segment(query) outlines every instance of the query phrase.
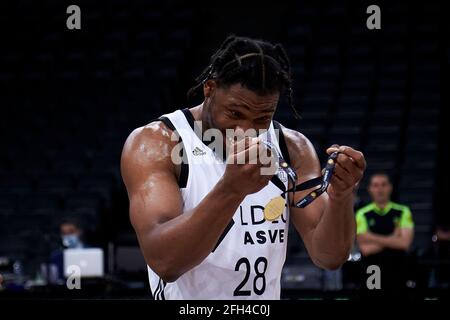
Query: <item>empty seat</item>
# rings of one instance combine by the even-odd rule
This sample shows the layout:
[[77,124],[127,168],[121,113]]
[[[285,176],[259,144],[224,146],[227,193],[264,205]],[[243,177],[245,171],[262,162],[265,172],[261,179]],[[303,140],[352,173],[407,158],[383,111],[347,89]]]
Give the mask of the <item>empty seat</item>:
[[60,202],[58,196],[53,194],[45,193],[41,193],[35,192],[28,195],[24,196],[19,200],[18,207],[20,212],[27,214],[32,212],[37,209],[54,210],[58,210],[60,206]]
[[7,208],[5,209],[11,208],[11,209],[15,208],[17,203],[18,195],[15,194],[11,192],[4,192],[0,193],[0,208]]
[[322,95],[323,96],[310,96],[306,97],[303,101],[304,109],[307,110],[322,112],[326,112],[329,107],[330,107],[331,103],[332,102],[331,97],[327,97]]
[[95,175],[79,178],[77,189],[80,191],[89,192],[95,193],[101,196],[107,206],[109,206],[111,202],[111,198],[113,185],[114,181],[113,176],[105,174],[103,175]]
[[75,206],[73,207],[68,207],[64,212],[64,217],[74,217],[80,221],[84,229],[90,232],[95,232],[97,229],[101,220],[101,213],[98,208],[93,207],[81,206]]
[[400,193],[398,197],[398,201],[406,204],[420,201],[427,202],[431,202],[433,197],[433,194],[428,191],[424,193],[417,192],[411,193],[408,189],[408,191]]
[[339,110],[342,112],[358,112],[365,113],[368,107],[368,97],[364,95],[346,95],[342,96],[339,102]]
[[87,167],[85,161],[81,159],[66,159],[62,160],[58,159],[59,160],[53,161],[52,168],[52,172],[58,174],[68,175],[75,176],[82,174],[82,173],[87,171]]
[[118,273],[138,273],[146,272],[147,268],[146,269],[146,264],[141,252],[139,246],[117,246],[115,252],[115,268]]
[[73,182],[71,177],[62,175],[54,175],[52,176],[42,176],[37,182],[37,190],[47,193],[52,194],[57,194],[62,195],[70,193],[74,188]]
[[69,210],[85,208],[98,210],[101,208],[102,204],[101,198],[97,194],[88,192],[75,192],[66,197],[64,204],[65,210]]
[[368,170],[373,172],[382,171],[389,173],[391,173],[395,168],[395,161],[393,160],[389,160],[377,158],[366,158],[367,166]]
[[348,126],[333,126],[327,136],[327,141],[329,145],[336,143],[342,145],[347,145],[355,148],[359,148],[361,141],[361,127],[355,126],[352,127]]
[[404,172],[404,173],[401,177],[400,183],[400,187],[409,188],[425,188],[428,192],[432,191],[430,189],[434,187],[435,178],[432,171],[428,174],[424,173],[425,174],[420,175],[415,172],[408,174]]
[[26,193],[31,192],[33,188],[33,184],[31,179],[28,177],[20,175],[8,174],[9,175],[4,175],[0,180],[0,192],[9,193]]
[[27,256],[29,252],[29,247],[27,243],[13,236],[5,237],[4,236],[0,238],[0,257],[8,257],[12,259],[18,259],[23,261]]
[[406,171],[407,172],[428,171],[429,171],[430,175],[432,175],[437,165],[437,164],[434,158],[426,154],[421,157],[412,157],[410,153],[408,153],[404,162],[403,165],[402,169]]
[[375,158],[395,161],[397,160],[398,148],[399,147],[397,143],[389,141],[380,143],[376,142],[371,142],[366,145],[364,152],[365,156],[369,159]]

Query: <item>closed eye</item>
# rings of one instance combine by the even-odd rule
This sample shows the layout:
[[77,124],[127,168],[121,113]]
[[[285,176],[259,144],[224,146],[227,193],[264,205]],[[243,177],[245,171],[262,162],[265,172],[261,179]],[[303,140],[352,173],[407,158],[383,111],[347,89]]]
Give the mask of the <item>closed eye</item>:
[[269,116],[266,116],[258,118],[254,121],[259,122],[266,122],[270,120],[272,118]]

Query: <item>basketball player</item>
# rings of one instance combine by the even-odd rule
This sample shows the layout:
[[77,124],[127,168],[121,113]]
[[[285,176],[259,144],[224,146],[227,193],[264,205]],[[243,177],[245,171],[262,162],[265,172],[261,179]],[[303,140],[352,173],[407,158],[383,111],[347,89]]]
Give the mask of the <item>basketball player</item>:
[[[332,146],[326,151],[330,154],[339,151],[334,172],[327,191],[303,209],[291,205],[309,193],[310,189],[286,197],[286,207],[279,218],[272,221],[264,219],[264,208],[270,199],[277,197],[288,187],[287,179],[261,174],[262,162],[241,164],[225,161],[212,150],[194,128],[201,121],[202,131],[213,128],[223,132],[227,129],[243,130],[254,129],[267,129],[275,148],[297,173],[299,183],[321,176],[321,170],[317,155],[310,141],[300,133],[286,128],[272,120],[281,93],[285,92],[292,108],[292,95],[289,60],[281,45],[248,38],[229,36],[211,58],[210,64],[198,78],[198,83],[189,93],[203,92],[204,103],[190,109],[178,110],[132,132],[125,143],[121,161],[121,170],[130,201],[130,217],[148,266],[150,286],[155,299],[279,299],[282,267],[285,261],[289,219],[301,235],[312,261],[321,268],[336,269],[345,262],[354,241],[356,228],[353,211],[353,189],[362,177],[366,165],[362,153],[346,146]],[[243,144],[249,160],[250,151],[260,145],[260,140],[246,137],[235,144]],[[181,141],[185,160],[182,164],[174,164],[170,153]],[[239,155],[233,145],[227,159],[235,158]],[[172,138],[173,131],[180,135],[178,140]],[[276,129],[281,129],[277,140]],[[199,163],[198,158],[209,160]]]

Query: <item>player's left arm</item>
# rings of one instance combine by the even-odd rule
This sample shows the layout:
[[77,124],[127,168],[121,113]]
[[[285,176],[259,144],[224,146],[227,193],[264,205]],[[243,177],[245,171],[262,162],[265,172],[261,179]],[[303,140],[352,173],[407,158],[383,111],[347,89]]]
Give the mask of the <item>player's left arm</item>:
[[[365,160],[362,153],[347,146],[326,149],[329,155],[339,148],[340,153],[338,157],[336,166],[328,188],[328,192],[323,194],[305,208],[290,207],[292,222],[302,238],[312,260],[317,266],[327,269],[337,269],[346,261],[348,257],[355,240],[356,227],[353,207],[354,203],[354,187],[361,179],[366,166]],[[321,168],[317,155],[311,142],[303,135],[293,130],[283,129],[286,138],[286,142],[289,152],[292,167],[296,170],[298,177],[298,184],[321,175]],[[297,201],[309,193],[312,189],[300,192],[296,192],[294,201]]]

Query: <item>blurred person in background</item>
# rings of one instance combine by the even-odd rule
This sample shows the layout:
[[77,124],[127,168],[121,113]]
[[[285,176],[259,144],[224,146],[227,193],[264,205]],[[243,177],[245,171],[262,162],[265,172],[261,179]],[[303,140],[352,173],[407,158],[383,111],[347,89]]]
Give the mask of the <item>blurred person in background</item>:
[[356,214],[357,232],[357,242],[362,255],[363,269],[363,285],[364,287],[368,276],[366,273],[367,267],[371,265],[376,265],[380,267],[381,275],[381,289],[390,290],[396,290],[405,288],[406,279],[405,264],[406,254],[413,240],[414,232],[414,224],[410,210],[408,206],[395,203],[391,201],[391,195],[393,187],[387,174],[383,173],[376,173],[370,177],[368,189],[372,202],[358,210]]

